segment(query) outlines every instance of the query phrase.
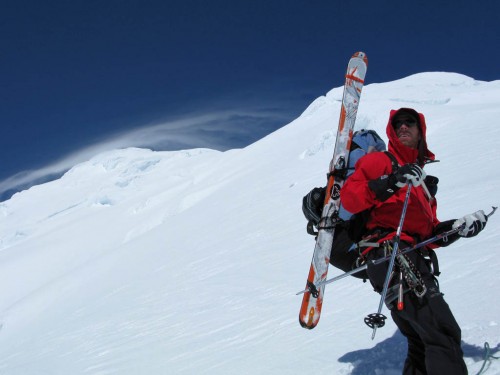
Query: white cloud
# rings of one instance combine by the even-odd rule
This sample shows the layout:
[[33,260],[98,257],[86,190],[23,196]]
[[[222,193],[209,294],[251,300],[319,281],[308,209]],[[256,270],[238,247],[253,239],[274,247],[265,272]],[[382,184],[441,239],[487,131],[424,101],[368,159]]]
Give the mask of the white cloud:
[[158,124],[146,125],[118,133],[102,141],[83,148],[64,156],[58,160],[41,168],[23,171],[0,181],[0,197],[8,192],[17,191],[28,188],[38,183],[46,182],[62,174],[78,163],[88,160],[97,154],[108,150],[131,147],[137,147],[150,148],[156,150],[175,150],[197,148],[210,148],[224,151],[230,148],[237,148],[254,141],[265,135],[269,130],[270,125],[275,128],[286,124],[287,119],[284,115],[271,110],[253,110],[240,111],[232,110],[194,115],[192,117],[166,121]]

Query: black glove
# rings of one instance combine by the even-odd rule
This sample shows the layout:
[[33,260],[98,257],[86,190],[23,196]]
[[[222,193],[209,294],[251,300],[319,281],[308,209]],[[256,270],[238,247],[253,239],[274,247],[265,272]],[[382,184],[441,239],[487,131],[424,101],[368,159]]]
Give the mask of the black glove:
[[462,218],[455,221],[452,226],[453,228],[457,228],[465,223],[465,228],[457,233],[459,236],[469,238],[475,236],[484,229],[488,218],[482,210],[480,210],[472,214],[467,215]]
[[409,181],[415,186],[419,186],[424,181],[426,174],[422,168],[416,164],[405,164],[395,172],[389,175],[384,175],[377,179],[368,182],[368,187],[375,193],[376,197],[379,201],[385,201],[394,194],[402,187],[404,187]]
[[302,208],[304,215],[309,222],[313,222],[314,225],[317,226],[321,218],[325,198],[326,190],[326,186],[321,188],[315,188],[310,191],[303,199]]
[[[456,221],[456,219],[452,219],[442,222],[441,222],[434,228],[433,235],[439,235],[445,232],[447,232],[453,229],[453,225]],[[434,242],[434,244],[440,247],[444,247],[449,245],[453,243],[461,237],[458,233],[454,233]]]
[[401,167],[395,172],[396,180],[397,178],[396,186],[400,188],[405,186],[407,183],[411,182],[415,187],[421,185],[426,178],[426,174],[424,170],[417,164],[406,164]]

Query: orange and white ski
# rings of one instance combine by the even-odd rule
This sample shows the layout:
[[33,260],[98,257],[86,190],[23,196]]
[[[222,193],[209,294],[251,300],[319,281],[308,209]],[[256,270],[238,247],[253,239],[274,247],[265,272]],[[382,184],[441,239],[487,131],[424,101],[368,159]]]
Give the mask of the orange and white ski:
[[340,207],[340,190],[344,183],[345,177],[340,173],[334,173],[343,170],[347,167],[350,147],[358,108],[367,68],[368,61],[365,53],[357,52],[351,58],[348,64],[345,80],[337,137],[333,155],[329,168],[328,181],[322,217],[318,227],[318,233],[313,256],[307,280],[306,289],[303,298],[299,316],[299,321],[302,327],[312,330],[319,322],[322,307],[325,285],[323,284],[317,288],[317,284],[326,280],[329,266],[330,254]]

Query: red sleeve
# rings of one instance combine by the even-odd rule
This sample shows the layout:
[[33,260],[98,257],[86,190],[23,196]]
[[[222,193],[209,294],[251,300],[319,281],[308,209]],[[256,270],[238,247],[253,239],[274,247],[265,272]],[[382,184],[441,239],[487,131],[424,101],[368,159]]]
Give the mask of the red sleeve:
[[437,210],[437,202],[435,196],[431,201],[431,206],[433,214],[433,223],[434,229],[440,222],[438,219],[436,214]]
[[341,190],[341,199],[343,207],[350,212],[357,213],[373,207],[378,202],[375,198],[375,194],[368,186],[368,182],[384,175],[389,175],[392,171],[392,164],[388,156],[381,152],[375,152],[366,155],[358,160],[355,166],[355,171],[346,181]]

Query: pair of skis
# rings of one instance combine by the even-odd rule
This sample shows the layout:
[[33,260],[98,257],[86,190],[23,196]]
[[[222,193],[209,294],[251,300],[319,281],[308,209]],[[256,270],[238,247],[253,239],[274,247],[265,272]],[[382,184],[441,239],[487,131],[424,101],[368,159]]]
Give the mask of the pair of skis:
[[303,298],[299,316],[299,321],[302,327],[312,329],[317,325],[320,317],[326,280],[329,266],[330,254],[335,232],[335,224],[337,220],[340,207],[340,192],[345,180],[345,175],[334,172],[344,170],[348,165],[348,159],[356,117],[367,68],[368,59],[365,53],[357,52],[351,58],[347,67],[336,142],[333,156],[330,164],[328,181],[321,221],[318,226],[318,234],[307,280],[306,289]]

